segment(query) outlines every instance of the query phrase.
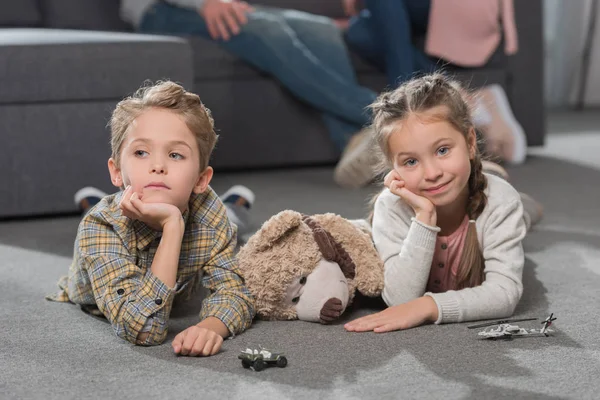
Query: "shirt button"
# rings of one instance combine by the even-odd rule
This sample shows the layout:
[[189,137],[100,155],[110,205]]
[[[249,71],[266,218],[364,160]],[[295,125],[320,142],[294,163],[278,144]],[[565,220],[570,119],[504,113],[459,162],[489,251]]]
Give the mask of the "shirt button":
[[159,298],[155,300],[155,304],[157,305],[161,305],[162,304],[162,300],[163,299]]
[[438,285],[442,282],[441,281],[437,279],[433,282],[437,285]]
[[442,262],[438,263],[438,267],[440,268],[444,268],[444,263],[440,263]]
[[117,294],[119,295],[123,295],[124,293],[124,289],[121,288],[117,290]]
[[446,250],[447,248],[447,244],[443,243],[441,246],[441,248],[442,250]]

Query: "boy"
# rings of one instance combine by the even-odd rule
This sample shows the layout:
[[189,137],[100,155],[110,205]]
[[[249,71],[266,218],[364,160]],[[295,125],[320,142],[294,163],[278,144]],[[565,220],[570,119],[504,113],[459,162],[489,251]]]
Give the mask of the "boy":
[[169,314],[175,297],[188,297],[203,272],[203,285],[210,289],[212,295],[205,300],[200,314],[201,322],[184,330],[175,337],[172,344],[175,354],[208,356],[218,353],[224,337],[238,333],[249,327],[255,314],[253,300],[239,275],[234,254],[236,243],[236,227],[229,222],[223,204],[209,185],[214,171],[207,164],[217,139],[212,118],[197,95],[187,92],[179,85],[169,81],[143,88],[117,105],[110,122],[112,155],[108,162],[112,184],[124,190],[104,198],[87,213],[80,224],[75,244],[75,254],[68,276],[59,280],[60,292],[48,299],[59,301],[70,301],[104,315],[111,324],[117,336],[139,345],[158,345],[166,339]]

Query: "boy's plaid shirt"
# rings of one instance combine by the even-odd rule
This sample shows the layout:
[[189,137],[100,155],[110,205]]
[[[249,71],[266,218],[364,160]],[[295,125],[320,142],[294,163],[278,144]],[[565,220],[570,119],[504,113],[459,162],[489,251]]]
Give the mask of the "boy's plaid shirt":
[[[171,289],[151,273],[150,267],[160,242],[161,233],[151,229],[139,221],[134,221],[122,215],[119,205],[123,192],[104,197],[81,221],[75,243],[74,256],[68,275],[59,280],[60,293],[46,297],[51,300],[87,305],[96,305],[111,324],[116,334],[132,343],[150,345],[162,343],[166,337],[169,316],[175,296],[186,299],[197,286],[198,280],[202,277],[202,284],[211,291],[211,295],[203,302],[200,319],[213,316],[221,320],[233,335],[249,327],[255,314],[253,300],[240,275],[234,253],[236,245],[236,227],[229,222],[224,205],[210,186],[204,193],[191,196],[188,210],[183,215],[186,222],[180,255],[175,289]],[[149,331],[147,341],[139,343],[136,339],[141,331]]]

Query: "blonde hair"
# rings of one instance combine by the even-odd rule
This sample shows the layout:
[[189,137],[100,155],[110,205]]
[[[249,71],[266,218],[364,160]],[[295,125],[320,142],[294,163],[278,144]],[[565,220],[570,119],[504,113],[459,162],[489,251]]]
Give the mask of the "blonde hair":
[[120,155],[123,143],[135,119],[149,109],[154,108],[161,108],[173,112],[182,117],[186,125],[196,138],[199,151],[199,165],[201,172],[208,167],[209,160],[218,138],[214,129],[214,122],[209,109],[204,106],[198,95],[188,92],[181,86],[171,81],[159,81],[154,84],[149,83],[139,89],[131,96],[119,102],[112,114],[109,124],[111,132],[111,141],[112,157],[117,167],[120,167]]
[[[370,107],[373,114],[373,123],[374,139],[380,152],[382,164],[388,170],[393,168],[393,161],[388,144],[389,139],[396,122],[404,120],[411,115],[423,113],[433,108],[443,106],[447,110],[438,114],[434,118],[448,122],[467,139],[470,132],[474,130],[471,118],[471,111],[465,98],[468,93],[457,82],[440,73],[435,73],[410,80],[393,91],[381,94]],[[480,285],[484,280],[484,258],[479,246],[475,223],[469,223],[464,247],[459,266],[456,284],[458,289]],[[484,192],[487,185],[487,180],[482,171],[481,155],[476,145],[475,156],[470,162],[471,166],[471,171],[468,182],[469,195],[466,212],[471,220],[476,220],[484,209],[487,203],[487,197]]]

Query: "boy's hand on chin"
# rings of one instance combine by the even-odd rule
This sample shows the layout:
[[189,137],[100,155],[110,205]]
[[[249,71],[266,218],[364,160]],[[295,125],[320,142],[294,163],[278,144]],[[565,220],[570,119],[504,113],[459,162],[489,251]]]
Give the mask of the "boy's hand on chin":
[[162,232],[167,224],[183,224],[181,211],[175,206],[167,203],[146,203],[141,200],[138,193],[134,192],[130,185],[125,190],[119,206],[125,216],[134,220],[140,220],[153,229]]

